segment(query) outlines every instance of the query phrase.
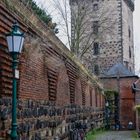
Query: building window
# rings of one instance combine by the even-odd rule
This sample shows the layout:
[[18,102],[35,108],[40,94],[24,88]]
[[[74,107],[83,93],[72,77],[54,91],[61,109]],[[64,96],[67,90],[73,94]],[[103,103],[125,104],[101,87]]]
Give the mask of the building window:
[[98,4],[94,4],[93,6],[93,10],[96,11],[99,9]]
[[92,29],[93,27],[93,32],[94,34],[98,34],[99,28],[99,22],[97,21],[93,21],[93,25]]
[[95,42],[93,46],[93,53],[94,55],[98,55],[99,53],[99,43]]
[[131,37],[131,33],[130,26],[128,30],[129,34],[129,39]]
[[95,75],[99,75],[99,67],[100,66],[96,65],[94,67],[94,73]]
[[130,66],[130,71],[131,73],[132,69]]
[[131,49],[129,45],[129,57],[130,59],[132,55],[131,54]]
[[77,4],[77,0],[76,1],[74,0],[70,0],[70,3],[72,3],[76,2]]

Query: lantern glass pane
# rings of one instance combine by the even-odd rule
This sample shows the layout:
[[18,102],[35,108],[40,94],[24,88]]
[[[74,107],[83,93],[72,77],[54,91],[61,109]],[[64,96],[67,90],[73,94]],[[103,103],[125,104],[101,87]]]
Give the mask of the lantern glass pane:
[[13,36],[14,46],[14,52],[18,52],[17,53],[20,51],[21,39],[23,37],[19,36]]
[[21,37],[21,40],[19,53],[21,53],[23,46],[24,41],[24,37]]
[[7,36],[6,38],[7,40],[9,52],[13,52],[13,37],[11,36]]

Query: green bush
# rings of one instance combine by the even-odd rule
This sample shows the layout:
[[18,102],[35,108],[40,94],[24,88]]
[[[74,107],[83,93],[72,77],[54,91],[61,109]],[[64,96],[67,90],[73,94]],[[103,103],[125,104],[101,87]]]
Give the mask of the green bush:
[[37,16],[38,15],[41,20],[55,32],[53,33],[58,33],[58,31],[59,33],[58,28],[56,28],[57,24],[56,23],[52,23],[52,17],[48,14],[42,9],[38,6],[37,5],[35,1],[33,0],[24,0],[23,2],[26,6],[27,4],[28,2],[28,4],[34,12]]

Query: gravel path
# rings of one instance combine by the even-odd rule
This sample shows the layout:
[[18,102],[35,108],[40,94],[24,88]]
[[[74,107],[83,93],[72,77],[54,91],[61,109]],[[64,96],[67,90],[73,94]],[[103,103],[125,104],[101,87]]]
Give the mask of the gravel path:
[[136,140],[138,139],[132,138],[132,131],[109,131],[111,132],[107,132],[104,134],[97,136],[97,139],[95,140]]

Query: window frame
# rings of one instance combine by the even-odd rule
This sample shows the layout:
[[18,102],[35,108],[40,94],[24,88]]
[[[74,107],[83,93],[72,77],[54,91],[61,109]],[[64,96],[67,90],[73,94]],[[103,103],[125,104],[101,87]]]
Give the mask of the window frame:
[[100,65],[96,64],[94,66],[94,74],[98,76],[100,73],[99,66]]
[[99,50],[99,43],[98,42],[94,42],[93,47],[93,55],[99,55],[100,51]]
[[98,11],[99,10],[99,6],[96,2],[94,5],[93,3],[93,11]]
[[93,32],[94,34],[98,34],[99,32],[99,21],[93,21],[93,26],[92,24]]

